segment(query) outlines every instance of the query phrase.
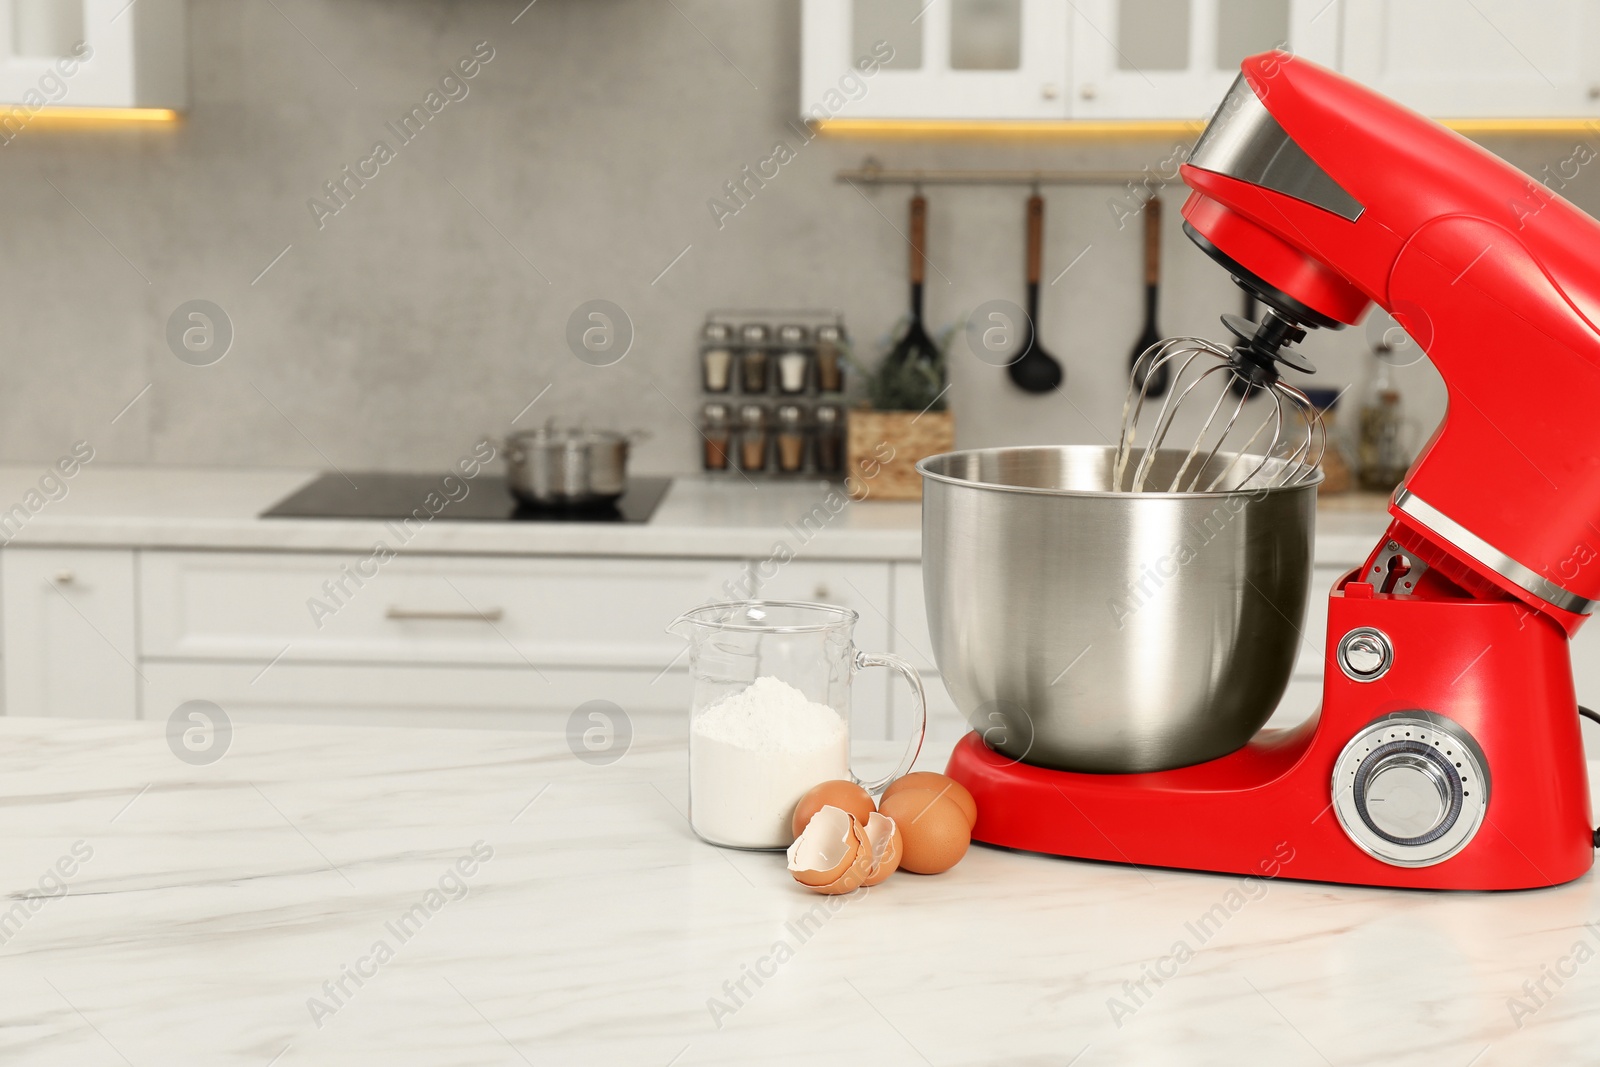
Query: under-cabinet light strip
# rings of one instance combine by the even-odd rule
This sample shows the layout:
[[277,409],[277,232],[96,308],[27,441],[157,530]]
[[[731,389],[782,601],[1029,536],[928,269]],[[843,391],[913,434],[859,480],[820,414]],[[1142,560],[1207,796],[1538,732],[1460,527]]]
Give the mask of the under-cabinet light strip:
[[[850,137],[877,137],[1078,138],[1097,139],[1195,136],[1204,129],[1205,120],[975,120],[927,119],[827,119],[810,124],[822,135]],[[1575,118],[1458,118],[1437,120],[1447,127],[1465,135],[1570,134],[1600,134],[1600,116],[1593,119]]]

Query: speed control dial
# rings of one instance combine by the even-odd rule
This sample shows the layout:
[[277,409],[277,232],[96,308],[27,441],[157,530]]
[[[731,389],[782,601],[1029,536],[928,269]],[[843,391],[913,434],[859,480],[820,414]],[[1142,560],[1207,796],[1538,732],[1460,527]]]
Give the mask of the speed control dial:
[[1388,864],[1418,868],[1437,863],[1456,853],[1469,842],[1483,820],[1489,793],[1487,766],[1480,748],[1462,728],[1443,716],[1425,712],[1402,712],[1376,720],[1348,743],[1336,764],[1332,784],[1334,807],[1343,829],[1359,847]]

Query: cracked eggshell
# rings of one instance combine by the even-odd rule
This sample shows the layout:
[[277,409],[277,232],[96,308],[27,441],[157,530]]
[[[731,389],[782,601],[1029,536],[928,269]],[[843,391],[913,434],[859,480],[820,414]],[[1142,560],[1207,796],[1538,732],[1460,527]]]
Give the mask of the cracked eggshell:
[[929,789],[942,794],[960,807],[967,818],[969,830],[976,825],[977,807],[972,794],[960,783],[941,773],[921,771],[909,773],[894,781],[881,795],[880,804],[899,792],[908,789]]
[[831,780],[819,784],[806,792],[797,803],[792,818],[792,833],[796,838],[821,808],[830,805],[848,812],[858,821],[864,824],[876,809],[869,793],[856,783],[845,780]]
[[876,886],[885,880],[899,867],[903,850],[903,840],[893,819],[880,813],[874,812],[863,827],[872,855],[872,861],[869,872],[862,883],[864,887]]
[[870,869],[873,853],[861,823],[846,810],[828,805],[821,808],[810,820],[788,850],[788,868],[797,882],[816,892],[832,895],[850,892],[861,886]]

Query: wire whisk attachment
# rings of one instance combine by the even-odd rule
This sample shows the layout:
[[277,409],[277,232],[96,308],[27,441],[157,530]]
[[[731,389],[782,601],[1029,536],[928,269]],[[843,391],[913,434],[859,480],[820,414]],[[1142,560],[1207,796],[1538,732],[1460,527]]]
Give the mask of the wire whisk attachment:
[[[1135,363],[1123,412],[1122,429],[1113,468],[1112,489],[1131,492],[1208,492],[1293,486],[1314,478],[1327,447],[1327,431],[1319,411],[1303,391],[1282,380],[1269,366],[1241,359],[1239,351],[1203,338],[1178,337],[1148,347]],[[1172,476],[1152,477],[1152,471],[1182,408],[1189,404],[1210,405],[1203,424]],[[1170,372],[1170,385],[1142,447],[1140,429],[1149,397],[1149,382],[1163,366]],[[1251,408],[1251,399],[1263,395],[1271,402]],[[1264,410],[1264,419],[1256,420],[1256,409]],[[1301,366],[1278,355],[1279,360],[1293,366]],[[1237,379],[1244,387],[1231,389]]]

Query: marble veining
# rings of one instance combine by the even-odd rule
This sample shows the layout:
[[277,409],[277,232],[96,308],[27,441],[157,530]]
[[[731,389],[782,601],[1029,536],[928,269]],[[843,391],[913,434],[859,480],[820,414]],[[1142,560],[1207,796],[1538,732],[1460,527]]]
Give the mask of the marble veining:
[[[0,718],[0,812],[8,846],[0,856],[0,1060],[8,1064],[404,1064],[630,1063],[667,1065],[850,1062],[882,1064],[1345,1064],[1486,1065],[1587,1062],[1600,1031],[1590,1005],[1600,986],[1600,915],[1593,876],[1540,892],[1441,894],[1266,881],[1241,894],[1239,878],[1085,863],[978,847],[953,872],[932,879],[900,874],[874,890],[829,900],[794,887],[776,854],[721,851],[696,840],[686,825],[686,759],[679,743],[645,740],[607,767],[579,761],[559,734],[240,725],[221,761],[197,767],[175,758],[159,724]],[[1196,925],[1221,902],[1227,918]]]

